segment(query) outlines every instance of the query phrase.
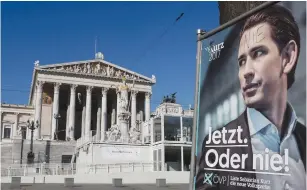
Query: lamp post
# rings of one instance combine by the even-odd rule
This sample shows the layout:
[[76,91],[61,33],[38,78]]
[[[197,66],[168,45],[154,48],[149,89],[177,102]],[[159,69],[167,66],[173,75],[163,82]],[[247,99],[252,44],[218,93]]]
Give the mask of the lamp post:
[[31,130],[31,139],[30,150],[27,155],[27,163],[29,164],[33,164],[35,155],[34,156],[33,149],[33,136],[34,130],[38,128],[39,126],[38,122],[37,120],[34,124],[34,121],[31,121],[31,123],[28,119],[27,123],[27,127]]
[[61,115],[59,114],[54,114],[54,118],[56,119],[56,128],[54,136],[55,134],[55,140],[58,140],[58,121],[61,117]]

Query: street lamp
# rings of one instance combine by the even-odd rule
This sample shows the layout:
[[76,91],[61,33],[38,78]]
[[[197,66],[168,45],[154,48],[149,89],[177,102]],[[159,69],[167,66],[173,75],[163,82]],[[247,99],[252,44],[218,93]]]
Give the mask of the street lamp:
[[28,164],[33,164],[35,155],[34,156],[33,149],[33,136],[34,130],[38,128],[39,126],[38,122],[37,120],[34,125],[34,120],[33,122],[32,120],[31,123],[28,119],[27,123],[27,127],[31,130],[31,139],[30,150],[27,155],[27,160]]
[[58,121],[61,117],[61,115],[59,114],[54,114],[54,118],[56,119],[56,129],[54,133],[55,133],[54,136],[55,136],[55,140],[58,140]]

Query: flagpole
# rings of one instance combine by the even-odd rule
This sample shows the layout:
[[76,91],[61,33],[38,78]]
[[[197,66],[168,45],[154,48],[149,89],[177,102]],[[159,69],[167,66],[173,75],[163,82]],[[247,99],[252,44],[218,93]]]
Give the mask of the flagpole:
[[97,35],[95,38],[95,55],[96,57],[97,49]]

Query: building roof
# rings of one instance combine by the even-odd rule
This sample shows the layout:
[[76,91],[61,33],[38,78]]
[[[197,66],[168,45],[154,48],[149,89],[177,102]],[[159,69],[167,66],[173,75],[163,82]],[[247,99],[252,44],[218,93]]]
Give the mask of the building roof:
[[35,66],[33,71],[32,80],[29,98],[29,104],[31,104],[31,100],[34,88],[34,82],[36,79],[37,73],[49,73],[68,74],[73,75],[77,77],[83,76],[97,78],[106,79],[108,80],[113,79],[122,80],[123,77],[127,79],[125,80],[137,83],[147,83],[150,85],[156,84],[156,79],[154,75],[150,78],[143,75],[127,69],[114,64],[103,59],[103,55],[101,53],[97,53],[95,59],[91,60],[78,61],[52,64],[44,65],[39,65],[39,60],[34,63]]
[[2,103],[0,108],[1,110],[1,112],[15,113],[19,113],[32,114],[34,113],[34,107],[32,106],[26,105],[10,104]]
[[1,106],[1,108],[5,107],[18,108],[27,108],[32,109],[33,107],[34,106],[26,105],[14,104],[10,104],[2,103]]

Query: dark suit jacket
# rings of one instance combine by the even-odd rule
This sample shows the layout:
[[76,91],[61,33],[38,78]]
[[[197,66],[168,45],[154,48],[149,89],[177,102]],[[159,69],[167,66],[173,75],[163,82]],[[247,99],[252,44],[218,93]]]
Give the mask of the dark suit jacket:
[[[252,148],[250,140],[250,133],[247,120],[247,111],[245,110],[238,118],[232,121],[225,126],[226,130],[233,129],[237,129],[239,125],[243,130],[242,134],[242,139],[248,138],[248,147],[222,147],[214,148],[220,156],[223,153],[227,153],[227,149],[231,150],[230,151],[230,156],[236,153],[241,156],[243,154],[247,154],[248,156],[245,163],[245,168],[240,168],[236,169],[232,168],[230,164],[229,167],[224,169],[233,170],[235,171],[223,171],[205,170],[202,168],[209,168],[205,161],[205,155],[208,150],[212,148],[206,147],[211,144],[206,145],[205,143],[208,138],[208,136],[204,139],[202,147],[202,151],[198,166],[199,168],[196,177],[196,186],[195,190],[248,190],[254,189],[255,188],[245,187],[230,186],[227,183],[223,184],[218,183],[210,185],[203,182],[206,175],[213,173],[212,175],[223,176],[231,176],[244,177],[256,179],[256,174],[250,173],[234,172],[237,170],[253,171],[252,154]],[[306,127],[301,124],[302,123],[297,122],[294,132],[294,135],[296,139],[301,157],[302,162],[304,163],[305,170],[306,172]],[[209,162],[213,163],[215,159],[216,160],[213,154],[209,154],[212,156],[207,159],[212,160]],[[215,169],[223,169],[218,163]],[[230,134],[226,135],[226,139],[229,139]],[[237,139],[237,134],[232,139]],[[220,178],[216,178],[217,181]],[[225,163],[225,160],[222,161]],[[223,129],[219,129],[220,131]],[[221,141],[221,145],[223,145]]]

